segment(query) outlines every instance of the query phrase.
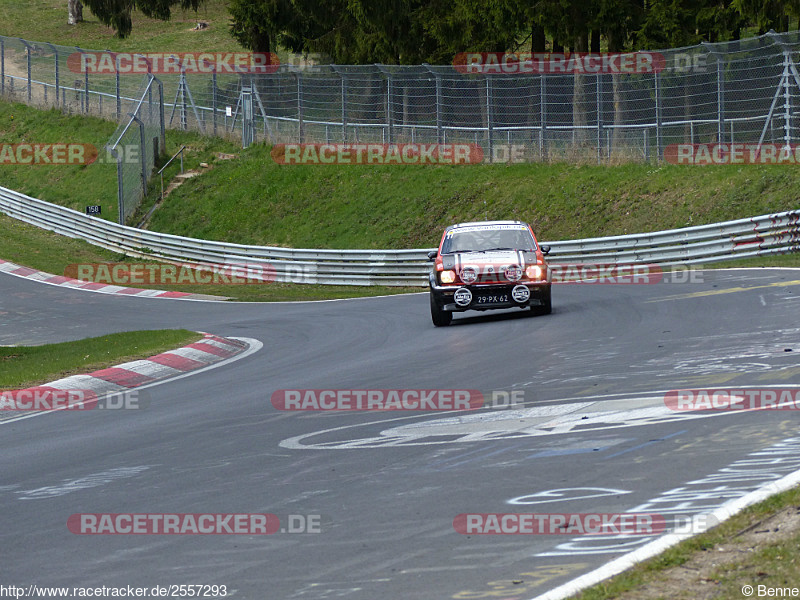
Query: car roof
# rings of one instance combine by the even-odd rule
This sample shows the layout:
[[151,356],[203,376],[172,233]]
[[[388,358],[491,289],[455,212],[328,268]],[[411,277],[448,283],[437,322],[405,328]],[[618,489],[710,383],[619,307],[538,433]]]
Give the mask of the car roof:
[[508,225],[517,225],[528,226],[527,223],[517,220],[496,220],[492,221],[487,221],[467,222],[455,224],[448,226],[445,230],[453,230],[461,228],[479,226]]

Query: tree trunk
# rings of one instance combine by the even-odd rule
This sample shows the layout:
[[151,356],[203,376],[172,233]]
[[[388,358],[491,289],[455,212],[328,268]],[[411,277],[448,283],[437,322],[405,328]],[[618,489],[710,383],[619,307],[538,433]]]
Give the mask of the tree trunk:
[[536,24],[532,24],[531,29],[531,53],[544,53],[546,49],[546,40],[544,28]]
[[82,10],[83,6],[80,0],[68,0],[68,25],[74,25],[83,21]]

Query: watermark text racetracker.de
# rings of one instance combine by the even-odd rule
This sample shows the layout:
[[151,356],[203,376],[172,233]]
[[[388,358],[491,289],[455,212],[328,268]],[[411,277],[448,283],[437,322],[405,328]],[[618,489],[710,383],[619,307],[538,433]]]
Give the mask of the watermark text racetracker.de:
[[108,148],[99,149],[91,143],[73,142],[26,142],[22,143],[0,143],[0,166],[38,166],[71,165],[82,166],[96,164],[100,165],[121,163],[135,165],[141,165],[142,151],[140,144],[121,144],[115,147],[112,153]]
[[800,164],[800,144],[750,143],[709,143],[707,144],[672,144],[667,146],[664,151],[664,158],[666,162],[679,165],[696,165],[700,166],[733,164],[737,165],[790,164]]
[[268,74],[276,72],[280,64],[277,55],[272,53],[227,52],[151,53],[142,54],[119,52],[89,52],[81,51],[70,54],[67,59],[67,67],[74,73],[102,75],[127,74],[148,74],[159,75],[184,73],[189,74],[233,74],[237,73],[258,74]]
[[43,386],[14,390],[0,390],[0,411],[44,412],[65,410],[70,411],[78,411],[99,409],[110,410],[138,410],[149,406],[149,397],[145,391],[135,390],[129,390],[98,395],[95,391],[88,389],[70,389],[64,390]]
[[456,54],[453,64],[456,71],[465,74],[510,75],[533,74],[587,74],[610,73],[614,74],[657,73],[664,69],[665,59],[663,54],[655,52],[609,53],[575,53],[483,52],[466,52]]
[[72,263],[65,268],[64,276],[74,280],[91,284],[120,286],[125,287],[137,285],[254,285],[276,282],[307,283],[316,283],[316,265],[301,263],[283,263],[280,269],[270,263],[253,263],[209,263]]
[[29,142],[25,143],[0,143],[0,166],[7,165],[88,165],[98,160],[99,153],[96,147],[91,144],[77,143],[62,143]]
[[800,388],[758,388],[718,389],[708,388],[706,389],[694,389],[674,390],[667,392],[664,397],[665,406],[674,411],[702,411],[706,410],[723,411],[768,410],[800,410]]
[[660,514],[626,513],[463,513],[456,516],[453,521],[453,527],[458,533],[466,535],[650,535],[663,533],[666,529],[666,520]]
[[703,72],[707,70],[707,55],[699,53],[671,53],[667,55],[657,52],[640,51],[627,53],[602,52],[594,53],[468,52],[455,54],[453,65],[456,72],[465,74],[504,75],[520,76],[525,75],[572,74],[576,75],[621,74],[652,75],[666,70],[673,73]]
[[271,513],[77,513],[69,516],[67,520],[67,529],[72,533],[78,535],[257,535],[322,533],[323,517],[319,514],[293,514],[279,515]]
[[636,263],[632,264],[619,263],[611,264],[589,263],[549,263],[553,284],[635,284],[680,283],[703,283],[703,272],[684,265],[676,265],[665,268],[657,264]]
[[270,152],[275,163],[283,165],[323,165],[327,164],[368,165],[465,165],[482,163],[484,159],[483,148],[477,144],[429,144],[417,143],[383,144],[358,143],[354,144],[321,143],[293,144],[276,144]]

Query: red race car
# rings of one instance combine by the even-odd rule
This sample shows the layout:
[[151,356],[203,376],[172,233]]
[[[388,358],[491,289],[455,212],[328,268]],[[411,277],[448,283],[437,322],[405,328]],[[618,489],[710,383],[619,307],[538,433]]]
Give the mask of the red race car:
[[551,272],[544,257],[551,249],[547,246],[539,246],[530,225],[519,221],[488,221],[456,224],[445,228],[438,250],[429,253],[428,258],[435,263],[430,275],[430,305],[432,321],[437,327],[450,324],[454,312],[511,308],[529,308],[531,314],[549,314],[551,310]]

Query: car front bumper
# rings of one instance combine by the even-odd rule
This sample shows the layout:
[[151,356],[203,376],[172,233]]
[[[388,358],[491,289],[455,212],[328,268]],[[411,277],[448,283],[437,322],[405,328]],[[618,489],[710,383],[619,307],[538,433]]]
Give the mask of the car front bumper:
[[520,308],[542,306],[550,302],[551,282],[542,282],[522,282],[515,284],[434,285],[430,286],[430,290],[438,306],[444,311],[457,312],[472,310],[487,310],[519,307]]

